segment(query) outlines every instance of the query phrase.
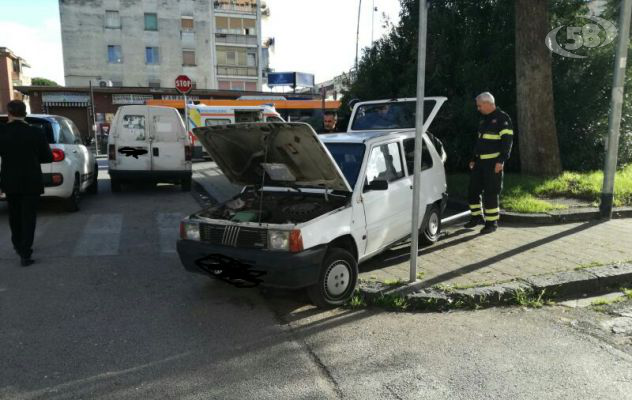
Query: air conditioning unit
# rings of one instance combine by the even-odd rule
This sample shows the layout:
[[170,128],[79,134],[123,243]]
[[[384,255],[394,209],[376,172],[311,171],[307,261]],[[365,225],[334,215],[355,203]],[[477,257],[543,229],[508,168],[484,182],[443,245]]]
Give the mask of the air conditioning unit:
[[91,81],[92,85],[98,87],[111,87],[113,86],[113,82],[110,80],[95,80]]

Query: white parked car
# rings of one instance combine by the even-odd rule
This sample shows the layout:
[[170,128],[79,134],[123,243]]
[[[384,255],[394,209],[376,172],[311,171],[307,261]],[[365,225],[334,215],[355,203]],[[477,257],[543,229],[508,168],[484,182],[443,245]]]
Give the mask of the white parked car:
[[[358,264],[407,239],[411,233],[415,129],[403,129],[393,124],[382,130],[371,129],[337,134],[318,136],[309,125],[298,123],[258,123],[196,129],[195,133],[221,169],[233,183],[245,185],[244,191],[231,200],[196,213],[182,220],[178,252],[185,268],[192,272],[213,276],[239,286],[260,285],[287,288],[307,288],[311,300],[320,307],[341,305],[352,296],[358,278]],[[420,239],[424,243],[433,243],[438,239],[441,227],[441,216],[447,200],[443,149],[439,150],[427,134],[423,139]],[[427,99],[432,105],[427,124],[431,123],[446,98]],[[370,113],[366,103],[358,103],[352,115],[364,118]],[[395,102],[386,101],[381,104],[396,107]],[[399,104],[409,108],[408,101]]]
[[[53,163],[41,164],[45,188],[42,197],[62,198],[68,211],[78,211],[82,192],[96,194],[98,190],[98,166],[93,154],[86,146],[78,129],[70,119],[61,116],[38,114],[31,114],[25,118],[27,123],[42,128],[49,142],[53,155]],[[6,123],[8,117],[0,115],[0,122]]]
[[191,190],[192,171],[191,167],[192,151],[191,142],[181,117],[175,108],[155,106],[133,105],[119,107],[113,121],[108,139],[108,145],[109,173],[111,181],[111,188],[113,192],[120,192],[122,183],[135,181],[164,182],[180,184],[183,191]]

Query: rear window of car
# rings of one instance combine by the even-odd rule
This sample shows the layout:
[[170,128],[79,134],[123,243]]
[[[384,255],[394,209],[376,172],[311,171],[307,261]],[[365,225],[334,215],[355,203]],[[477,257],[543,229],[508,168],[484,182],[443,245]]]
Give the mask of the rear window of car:
[[[40,128],[44,131],[46,138],[49,144],[52,144],[56,143],[54,130],[51,122],[45,119],[32,117],[28,117],[24,120],[31,125]],[[0,116],[0,123],[5,124],[8,122],[8,118],[5,116]]]

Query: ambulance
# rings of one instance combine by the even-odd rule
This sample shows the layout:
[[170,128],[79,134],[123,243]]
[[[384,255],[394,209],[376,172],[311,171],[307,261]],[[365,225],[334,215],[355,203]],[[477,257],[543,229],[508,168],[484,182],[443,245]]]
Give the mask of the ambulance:
[[242,123],[259,122],[285,122],[281,116],[272,105],[248,106],[221,106],[193,105],[188,105],[189,134],[193,143],[193,158],[198,159],[208,157],[208,154],[192,132],[194,128]]

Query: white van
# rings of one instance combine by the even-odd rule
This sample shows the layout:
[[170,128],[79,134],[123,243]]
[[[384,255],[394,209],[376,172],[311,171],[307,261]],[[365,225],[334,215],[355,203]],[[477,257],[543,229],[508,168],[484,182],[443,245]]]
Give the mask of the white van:
[[115,115],[108,140],[109,173],[113,192],[120,192],[122,183],[133,181],[169,182],[181,185],[183,191],[189,191],[191,187],[192,172],[191,167],[192,149],[191,142],[181,117],[176,108],[155,106],[137,105],[120,107]]
[[[196,105],[188,105],[189,127],[190,130],[201,127],[210,126],[226,125],[238,123],[255,122],[284,122],[281,116],[272,105],[250,106],[218,106]],[[200,142],[196,140],[195,136],[190,135],[194,144],[193,151],[193,157],[197,159],[209,155]]]

